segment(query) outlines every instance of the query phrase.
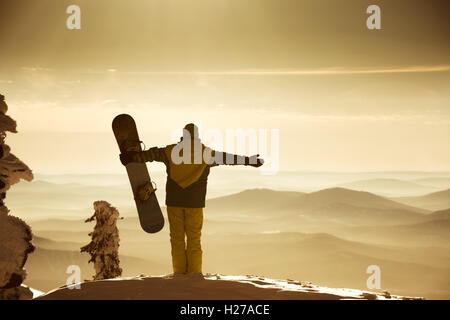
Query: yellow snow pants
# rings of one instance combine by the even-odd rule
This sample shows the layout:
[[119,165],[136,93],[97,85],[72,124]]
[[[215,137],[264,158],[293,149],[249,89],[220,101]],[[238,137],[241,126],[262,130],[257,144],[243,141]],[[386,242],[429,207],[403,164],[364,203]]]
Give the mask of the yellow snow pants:
[[168,206],[167,209],[168,217],[170,228],[170,234],[172,261],[174,273],[184,274],[185,273],[202,273],[202,261],[201,238],[201,233],[203,222],[203,208],[190,208],[174,207]]

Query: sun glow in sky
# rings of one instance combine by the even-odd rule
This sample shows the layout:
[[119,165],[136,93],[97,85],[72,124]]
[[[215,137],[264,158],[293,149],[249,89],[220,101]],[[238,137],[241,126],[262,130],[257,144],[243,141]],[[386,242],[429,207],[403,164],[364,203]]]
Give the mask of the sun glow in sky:
[[[369,3],[362,1],[250,1],[143,1],[128,3],[122,1],[20,1],[2,0],[0,7],[0,87],[10,107],[9,113],[18,123],[19,134],[7,136],[17,155],[38,172],[118,172],[123,170],[117,160],[117,149],[111,130],[111,121],[119,112],[134,115],[146,146],[169,144],[174,130],[189,122],[199,122],[204,129],[280,129],[280,170],[348,171],[397,170],[450,170],[450,72],[449,23],[444,14],[449,6],[446,1],[381,1],[383,30],[371,31],[365,27],[365,9]],[[82,8],[82,30],[69,31],[65,27],[66,7],[75,2]]]

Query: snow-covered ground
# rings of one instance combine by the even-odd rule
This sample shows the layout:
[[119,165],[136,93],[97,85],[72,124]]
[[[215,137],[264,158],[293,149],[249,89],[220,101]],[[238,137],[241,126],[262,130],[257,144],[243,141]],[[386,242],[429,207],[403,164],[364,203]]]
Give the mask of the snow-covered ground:
[[317,286],[310,283],[291,280],[277,280],[255,276],[228,276],[216,274],[208,274],[203,277],[195,275],[142,276],[136,277],[84,282],[76,290],[76,285],[66,286],[59,288],[38,297],[38,299],[78,299],[97,299],[101,300],[114,299],[120,299],[143,300],[148,299],[183,300],[298,300],[359,299],[415,299],[410,297],[395,296],[385,292],[380,293],[342,288],[330,288]]
[[[40,296],[46,294],[43,292],[30,287],[28,287],[31,291],[33,294],[33,299],[34,299]],[[23,284],[22,286],[24,286]]]

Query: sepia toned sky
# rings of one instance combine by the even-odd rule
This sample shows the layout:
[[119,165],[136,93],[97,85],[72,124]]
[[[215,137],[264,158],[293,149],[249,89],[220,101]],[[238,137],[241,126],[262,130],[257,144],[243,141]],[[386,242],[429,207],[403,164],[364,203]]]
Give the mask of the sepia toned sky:
[[[449,1],[392,0],[388,1],[275,0],[198,0],[98,1],[76,0],[1,0],[0,8],[0,93],[4,94],[10,107],[10,115],[18,121],[19,134],[7,136],[14,152],[38,172],[119,172],[123,170],[117,160],[117,150],[110,126],[114,115],[125,112],[135,116],[142,138],[147,146],[169,144],[172,140],[173,131],[188,122],[198,122],[203,130],[250,129],[280,129],[280,170],[350,171],[409,170],[450,171],[450,21],[447,17],[450,7]],[[82,12],[82,30],[66,29],[66,7],[71,4],[80,5]],[[372,31],[366,28],[366,7],[378,3],[381,8],[382,30]]]

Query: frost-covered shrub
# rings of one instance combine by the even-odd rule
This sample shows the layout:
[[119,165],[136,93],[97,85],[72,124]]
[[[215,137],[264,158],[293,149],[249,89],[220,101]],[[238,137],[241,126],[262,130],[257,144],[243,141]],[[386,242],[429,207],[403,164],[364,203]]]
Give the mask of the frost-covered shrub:
[[119,277],[122,273],[118,252],[119,246],[119,232],[116,223],[119,216],[118,210],[105,201],[95,201],[94,206],[95,214],[84,222],[97,221],[93,231],[89,234],[92,240],[89,244],[81,248],[81,252],[86,252],[90,254],[91,258],[88,262],[93,262],[95,271],[94,280],[99,280]]
[[24,266],[29,253],[34,252],[34,247],[31,242],[32,238],[32,233],[30,227],[22,220],[9,214],[9,210],[5,205],[4,201],[6,197],[6,193],[13,184],[17,183],[22,179],[29,181],[33,179],[32,171],[19,159],[10,152],[10,147],[5,144],[6,132],[16,133],[16,122],[6,114],[8,107],[4,100],[4,96],[0,95],[0,299],[28,299],[32,298],[32,294],[29,289],[21,285],[26,276],[26,272]]
[[34,248],[31,243],[32,237],[31,229],[25,222],[18,218],[7,214],[0,214],[0,288],[10,288],[20,286],[26,275],[25,269],[23,269],[29,253],[33,252]]

